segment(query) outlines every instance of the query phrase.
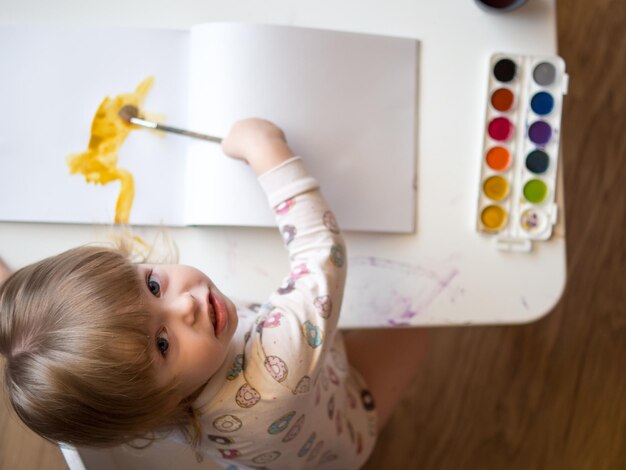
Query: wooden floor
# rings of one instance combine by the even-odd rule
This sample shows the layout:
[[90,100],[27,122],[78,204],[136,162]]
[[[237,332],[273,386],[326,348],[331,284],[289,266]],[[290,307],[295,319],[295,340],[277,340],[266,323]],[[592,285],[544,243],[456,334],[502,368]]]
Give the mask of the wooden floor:
[[[366,469],[508,469],[592,470],[626,469],[626,118],[626,2],[622,0],[559,0],[558,5],[559,51],[566,61],[571,80],[565,103],[562,138],[567,220],[568,283],[561,301],[552,313],[540,321],[526,326],[432,329],[429,355],[411,392],[382,435]],[[59,450],[20,427],[0,405],[0,470],[50,470],[66,468]]]

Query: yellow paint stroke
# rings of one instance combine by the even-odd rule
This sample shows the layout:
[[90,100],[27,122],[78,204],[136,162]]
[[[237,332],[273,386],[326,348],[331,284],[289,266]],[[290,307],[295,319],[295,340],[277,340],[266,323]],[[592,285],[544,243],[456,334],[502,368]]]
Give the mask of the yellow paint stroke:
[[139,84],[134,92],[121,94],[113,98],[106,97],[100,105],[92,121],[91,132],[88,148],[85,152],[68,156],[67,161],[71,174],[79,173],[84,175],[87,182],[105,185],[113,181],[119,180],[121,184],[120,192],[116,203],[115,224],[128,224],[134,196],[134,182],[132,174],[128,170],[118,167],[118,152],[133,126],[119,117],[118,112],[124,105],[133,105],[140,109],[146,96],[153,84],[154,78],[149,76]]

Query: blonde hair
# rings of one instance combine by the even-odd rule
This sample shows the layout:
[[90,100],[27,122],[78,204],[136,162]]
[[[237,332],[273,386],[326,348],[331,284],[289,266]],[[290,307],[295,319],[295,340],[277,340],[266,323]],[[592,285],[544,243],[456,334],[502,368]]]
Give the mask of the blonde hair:
[[192,407],[191,398],[180,400],[173,392],[175,383],[158,386],[152,360],[155,340],[141,298],[142,282],[134,265],[123,250],[94,246],[76,248],[20,269],[0,285],[0,351],[5,357],[4,381],[12,407],[24,423],[36,433],[51,441],[79,445],[106,447],[148,438],[148,443],[157,437],[157,430],[178,428],[195,448],[200,438],[198,414]]

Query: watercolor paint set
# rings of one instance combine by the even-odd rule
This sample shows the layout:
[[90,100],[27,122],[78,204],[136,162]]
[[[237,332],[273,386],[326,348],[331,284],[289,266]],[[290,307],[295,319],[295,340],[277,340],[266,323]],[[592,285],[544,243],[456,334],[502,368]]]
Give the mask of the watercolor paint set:
[[567,91],[568,78],[563,59],[557,56],[546,57],[498,53],[492,56],[489,65],[488,94],[481,164],[477,219],[477,230],[486,236],[494,237],[498,248],[510,251],[531,251],[533,240],[548,240],[552,235],[552,230],[557,218],[556,194],[561,118],[563,97]]

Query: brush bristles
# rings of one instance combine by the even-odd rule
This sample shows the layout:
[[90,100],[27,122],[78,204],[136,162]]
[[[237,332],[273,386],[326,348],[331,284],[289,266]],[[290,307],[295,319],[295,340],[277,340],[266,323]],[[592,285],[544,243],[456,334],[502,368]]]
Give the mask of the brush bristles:
[[118,115],[121,119],[130,124],[131,120],[131,118],[134,118],[138,116],[138,110],[136,106],[130,105],[125,105],[118,111]]

